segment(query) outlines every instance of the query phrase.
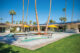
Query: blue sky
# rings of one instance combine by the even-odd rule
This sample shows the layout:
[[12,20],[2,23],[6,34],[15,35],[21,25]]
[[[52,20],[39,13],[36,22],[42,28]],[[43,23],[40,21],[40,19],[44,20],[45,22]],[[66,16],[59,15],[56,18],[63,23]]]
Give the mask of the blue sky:
[[[0,0],[0,17],[2,17],[4,19],[3,22],[7,21],[7,20],[11,22],[11,15],[9,15],[9,12],[11,9],[15,11],[16,13],[16,15],[14,15],[14,19],[15,21],[19,21],[22,20],[22,3],[23,5],[22,0]],[[48,18],[49,12],[49,10],[50,0],[37,0],[37,9],[39,21],[40,24],[42,24],[46,23]],[[56,21],[56,22],[60,22],[59,18],[65,16],[64,11],[63,13],[62,9],[65,8],[65,0],[52,0],[52,4],[51,13],[50,19],[52,19]],[[29,0],[29,8],[27,20],[25,19],[23,20],[29,22],[31,19],[33,22],[36,21],[35,12],[35,0]],[[80,18],[80,0],[74,0],[75,1],[74,4],[74,14],[73,19],[74,21]],[[68,0],[67,1],[67,21],[71,21],[72,10],[73,0]],[[25,10],[24,14],[24,18],[26,18],[27,6],[28,0],[24,0],[24,12]]]

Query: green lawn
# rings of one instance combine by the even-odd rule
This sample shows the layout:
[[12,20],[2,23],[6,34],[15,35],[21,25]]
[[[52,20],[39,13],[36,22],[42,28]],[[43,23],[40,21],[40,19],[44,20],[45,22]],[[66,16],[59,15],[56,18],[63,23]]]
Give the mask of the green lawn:
[[77,34],[73,35],[69,37],[62,39],[53,43],[41,48],[34,51],[33,51],[26,49],[14,46],[6,44],[4,44],[0,43],[0,53],[80,53],[80,34]]

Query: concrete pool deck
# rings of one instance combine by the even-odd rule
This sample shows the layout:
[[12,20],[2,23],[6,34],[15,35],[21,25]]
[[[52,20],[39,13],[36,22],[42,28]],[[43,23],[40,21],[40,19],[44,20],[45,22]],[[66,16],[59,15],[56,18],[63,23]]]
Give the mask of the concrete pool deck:
[[[46,39],[40,39],[27,42],[21,42],[17,41],[19,42],[15,42],[11,45],[14,45],[25,48],[32,50],[35,50],[42,47],[54,42],[61,39],[69,36],[73,34],[74,33],[54,33],[52,36],[52,38]],[[39,36],[40,36],[40,35],[39,34]]]
[[[22,42],[19,40],[13,42],[12,45],[18,46],[24,48],[31,50],[35,50],[42,47],[54,42],[66,37],[70,36],[75,33],[54,33],[52,36],[52,38],[44,39],[39,39],[26,42]],[[40,36],[42,35],[38,35],[36,36]]]

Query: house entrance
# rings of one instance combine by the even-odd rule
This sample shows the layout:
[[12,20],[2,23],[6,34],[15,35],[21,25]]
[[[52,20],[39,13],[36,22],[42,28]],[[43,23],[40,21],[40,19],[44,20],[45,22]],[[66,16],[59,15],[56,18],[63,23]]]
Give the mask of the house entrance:
[[80,33],[80,24],[78,27]]
[[5,28],[4,27],[0,27],[0,33],[5,32]]

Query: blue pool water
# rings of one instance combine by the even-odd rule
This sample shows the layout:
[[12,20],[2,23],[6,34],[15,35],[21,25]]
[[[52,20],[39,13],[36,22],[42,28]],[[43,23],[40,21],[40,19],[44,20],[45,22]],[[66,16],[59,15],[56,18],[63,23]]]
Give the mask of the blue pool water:
[[22,42],[26,42],[34,40],[43,39],[47,39],[47,37],[41,37],[39,38],[33,38],[22,40]]
[[[22,42],[26,42],[35,40],[42,39],[47,39],[49,37],[39,37],[35,38],[27,38],[29,39],[25,38],[23,41],[22,39]],[[9,34],[4,37],[13,37],[15,35],[13,34]],[[10,40],[14,40],[14,38],[10,38]],[[2,39],[1,37],[0,39]],[[17,40],[16,38],[15,40]],[[17,36],[16,35],[16,37],[17,37]]]
[[4,37],[11,37],[15,34],[9,34]]

